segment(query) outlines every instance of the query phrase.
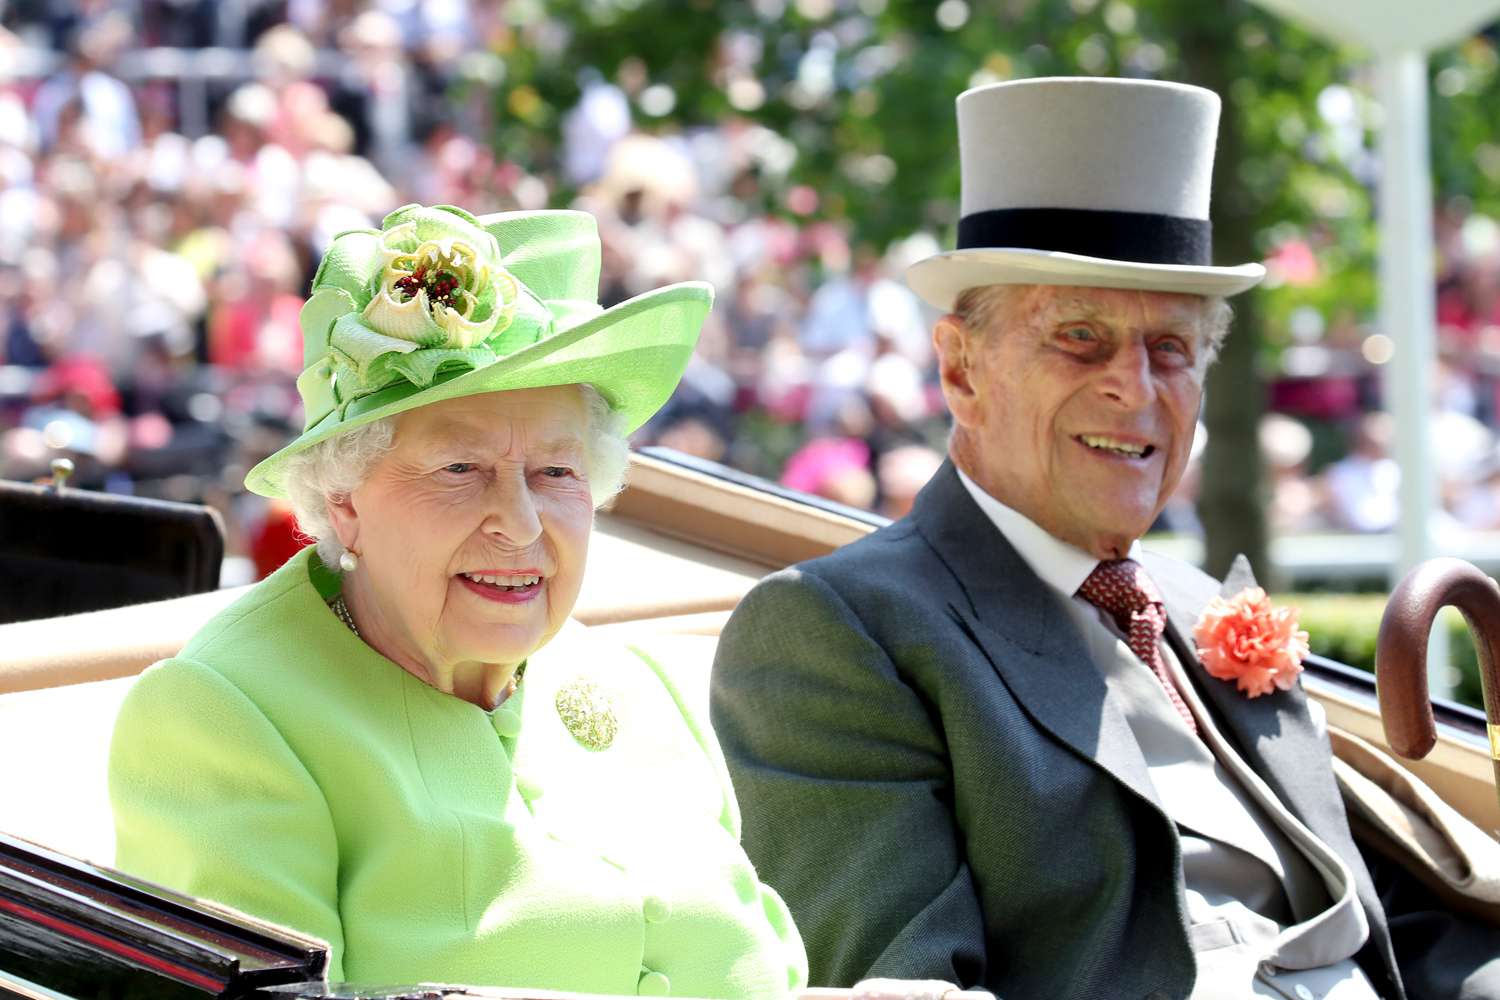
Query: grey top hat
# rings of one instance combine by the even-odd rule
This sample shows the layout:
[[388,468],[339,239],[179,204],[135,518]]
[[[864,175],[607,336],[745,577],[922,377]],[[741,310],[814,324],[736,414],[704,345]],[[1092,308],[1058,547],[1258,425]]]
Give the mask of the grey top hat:
[[1177,83],[1099,78],[1046,78],[985,85],[965,92],[956,99],[963,193],[956,249],[921,260],[907,270],[908,284],[931,305],[948,311],[963,289],[990,284],[1078,285],[1228,296],[1255,286],[1266,272],[1258,262],[1223,268],[1211,266],[1210,188],[1220,100],[1212,91]]

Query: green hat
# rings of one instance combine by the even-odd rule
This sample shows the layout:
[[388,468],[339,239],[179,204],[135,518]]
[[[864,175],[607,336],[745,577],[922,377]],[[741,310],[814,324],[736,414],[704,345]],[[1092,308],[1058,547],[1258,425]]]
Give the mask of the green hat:
[[387,216],[380,229],[339,233],[325,254],[300,315],[304,344],[304,371],[296,382],[306,410],[303,434],[250,470],[245,482],[250,491],[269,497],[285,497],[282,472],[287,458],[341,432],[424,405],[465,395],[584,382],[596,388],[633,431],[666,403],[686,367],[713,298],[712,286],[699,282],[678,283],[642,294],[604,311],[597,302],[601,250],[594,217],[578,211],[505,212],[478,218],[456,207],[406,205]]

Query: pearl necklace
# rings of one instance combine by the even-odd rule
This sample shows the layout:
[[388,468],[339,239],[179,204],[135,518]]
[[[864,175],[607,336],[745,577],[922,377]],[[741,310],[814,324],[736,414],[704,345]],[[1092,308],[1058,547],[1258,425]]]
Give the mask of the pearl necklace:
[[[362,638],[359,630],[341,592],[329,605],[336,616],[353,634],[357,638]],[[506,700],[515,693],[524,675],[527,663],[523,661],[508,681],[502,693],[501,703]]]
[[337,617],[346,625],[356,638],[360,638],[360,632],[346,604],[342,592],[333,601],[330,606]]

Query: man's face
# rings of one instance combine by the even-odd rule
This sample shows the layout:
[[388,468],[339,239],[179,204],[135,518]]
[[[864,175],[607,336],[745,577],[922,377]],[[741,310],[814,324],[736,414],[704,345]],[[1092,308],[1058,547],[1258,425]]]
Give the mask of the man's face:
[[1189,457],[1209,354],[1205,324],[1206,300],[1198,296],[1080,287],[1033,286],[1014,290],[1008,303],[989,318],[986,329],[969,331],[953,316],[943,318],[935,332],[945,392],[958,425],[953,444],[954,458],[984,489],[1055,536],[1101,558],[1123,558],[1131,543],[1148,529],[1179,481]]

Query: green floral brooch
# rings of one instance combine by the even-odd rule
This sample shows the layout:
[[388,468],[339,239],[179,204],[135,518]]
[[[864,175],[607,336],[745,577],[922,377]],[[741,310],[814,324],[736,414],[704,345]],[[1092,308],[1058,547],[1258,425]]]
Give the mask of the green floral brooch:
[[617,734],[618,721],[609,698],[602,688],[590,679],[579,677],[560,688],[555,699],[555,706],[564,725],[577,742],[591,751],[600,751],[610,748]]

